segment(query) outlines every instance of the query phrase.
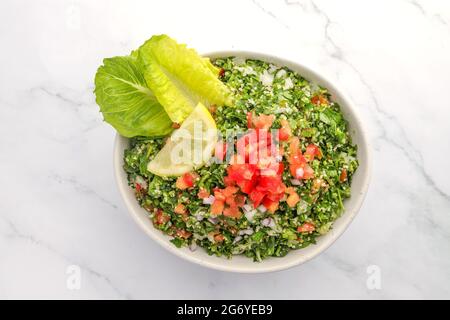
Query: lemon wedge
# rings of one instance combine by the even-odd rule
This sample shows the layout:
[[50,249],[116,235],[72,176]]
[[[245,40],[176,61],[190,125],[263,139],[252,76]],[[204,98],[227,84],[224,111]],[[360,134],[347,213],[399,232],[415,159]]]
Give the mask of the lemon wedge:
[[198,103],[190,115],[185,119],[180,128],[174,131],[168,139],[166,143],[153,160],[148,163],[147,169],[152,173],[159,176],[178,176],[191,171],[205,164],[212,156],[218,138],[216,124],[209,111],[202,103]]

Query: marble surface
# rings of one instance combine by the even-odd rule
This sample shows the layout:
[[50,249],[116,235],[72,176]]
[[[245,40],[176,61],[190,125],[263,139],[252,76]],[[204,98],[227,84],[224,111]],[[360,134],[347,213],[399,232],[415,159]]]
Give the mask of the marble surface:
[[[450,105],[446,97],[450,80],[450,4],[446,1],[316,1],[292,0],[186,1],[6,1],[0,1],[0,148],[0,298],[96,298],[103,299],[178,298],[266,298],[309,299],[313,298],[412,299],[450,298],[450,179],[449,169]],[[226,49],[245,49],[276,54],[299,61],[319,71],[342,87],[360,110],[373,146],[374,166],[372,184],[360,213],[344,235],[322,255],[302,266],[278,273],[255,275],[228,274],[203,268],[181,260],[167,252],[142,233],[128,215],[115,186],[112,168],[113,129],[102,121],[92,93],[94,73],[104,57],[126,54],[152,35],[163,32],[202,51]],[[69,285],[74,269],[80,277],[80,286]],[[382,287],[370,285],[374,269]]]

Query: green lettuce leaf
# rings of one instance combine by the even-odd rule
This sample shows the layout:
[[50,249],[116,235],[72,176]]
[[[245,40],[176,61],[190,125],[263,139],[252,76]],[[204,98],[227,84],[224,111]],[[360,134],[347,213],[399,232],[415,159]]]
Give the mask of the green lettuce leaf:
[[136,51],[129,56],[108,58],[103,60],[103,65],[98,68],[95,78],[95,87],[96,101],[99,106],[105,121],[112,125],[120,134],[126,137],[141,136],[163,136],[169,134],[172,130],[172,122],[171,120],[148,86],[136,59]]
[[138,50],[138,60],[144,70],[144,76],[149,87],[165,109],[172,121],[180,123],[187,117],[199,102],[203,103],[205,106],[216,105],[232,105],[232,98],[230,90],[218,79],[219,69],[212,65],[209,59],[200,56],[196,51],[178,43],[166,35],[154,36],[143,44]]

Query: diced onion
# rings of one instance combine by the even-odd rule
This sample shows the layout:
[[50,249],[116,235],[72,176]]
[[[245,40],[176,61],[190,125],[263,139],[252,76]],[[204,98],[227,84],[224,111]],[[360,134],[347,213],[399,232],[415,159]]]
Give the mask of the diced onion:
[[203,212],[197,212],[199,213],[195,214],[195,217],[197,221],[202,221],[204,218]]
[[260,213],[264,213],[268,210],[267,209],[264,205],[260,205],[257,209],[258,209],[258,211],[262,212]]
[[238,235],[252,235],[254,233],[253,229],[249,228],[248,229],[240,230],[238,233]]
[[265,70],[260,76],[260,80],[264,86],[271,86],[274,78],[272,74],[271,74]]
[[302,185],[302,182],[300,180],[296,179],[291,179],[290,181],[292,185],[294,185],[298,186]]
[[240,241],[241,239],[242,241],[242,236],[238,235],[238,237],[237,235],[233,241],[233,245],[234,244]]
[[256,210],[253,209],[249,211],[244,210],[244,214],[248,221],[253,222],[254,216],[256,214]]
[[208,197],[203,199],[203,204],[212,205],[214,203],[215,199],[216,198],[212,195],[211,195]]
[[195,241],[192,241],[190,245],[189,246],[190,251],[195,251],[197,249],[197,245]]
[[286,75],[286,71],[284,69],[280,69],[277,73],[276,76],[277,78],[284,77]]
[[298,168],[296,171],[296,178],[302,178],[304,174],[304,169],[302,168]]
[[283,87],[284,90],[286,90],[290,89],[294,87],[294,84],[291,78],[289,77],[285,79],[285,83]]
[[246,60],[245,58],[241,57],[234,57],[233,60],[234,64],[238,66],[241,65],[245,64]]
[[275,223],[274,219],[273,219],[269,217],[267,218],[266,218],[261,222],[264,226],[272,228],[275,227]]
[[208,217],[208,221],[212,223],[213,224],[217,224],[218,222],[218,218],[214,217],[210,217],[209,219]]

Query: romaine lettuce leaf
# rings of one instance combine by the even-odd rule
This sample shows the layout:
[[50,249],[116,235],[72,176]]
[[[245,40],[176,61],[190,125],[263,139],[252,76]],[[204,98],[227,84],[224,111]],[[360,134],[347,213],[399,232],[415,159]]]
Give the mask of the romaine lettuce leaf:
[[201,57],[194,49],[189,49],[184,45],[178,43],[166,35],[154,36],[143,44],[138,50],[138,60],[144,70],[144,76],[149,87],[165,109],[172,121],[180,123],[190,114],[196,105],[200,102],[207,106],[214,104],[217,105],[232,105],[232,99],[230,90],[218,79],[219,69],[212,65],[208,58]]
[[137,63],[135,51],[129,56],[108,58],[103,60],[103,65],[98,68],[95,78],[95,87],[96,101],[99,106],[105,121],[112,125],[120,134],[126,137],[141,136],[163,136],[169,134],[172,130],[172,121],[156,98],[148,87],[142,71]]

